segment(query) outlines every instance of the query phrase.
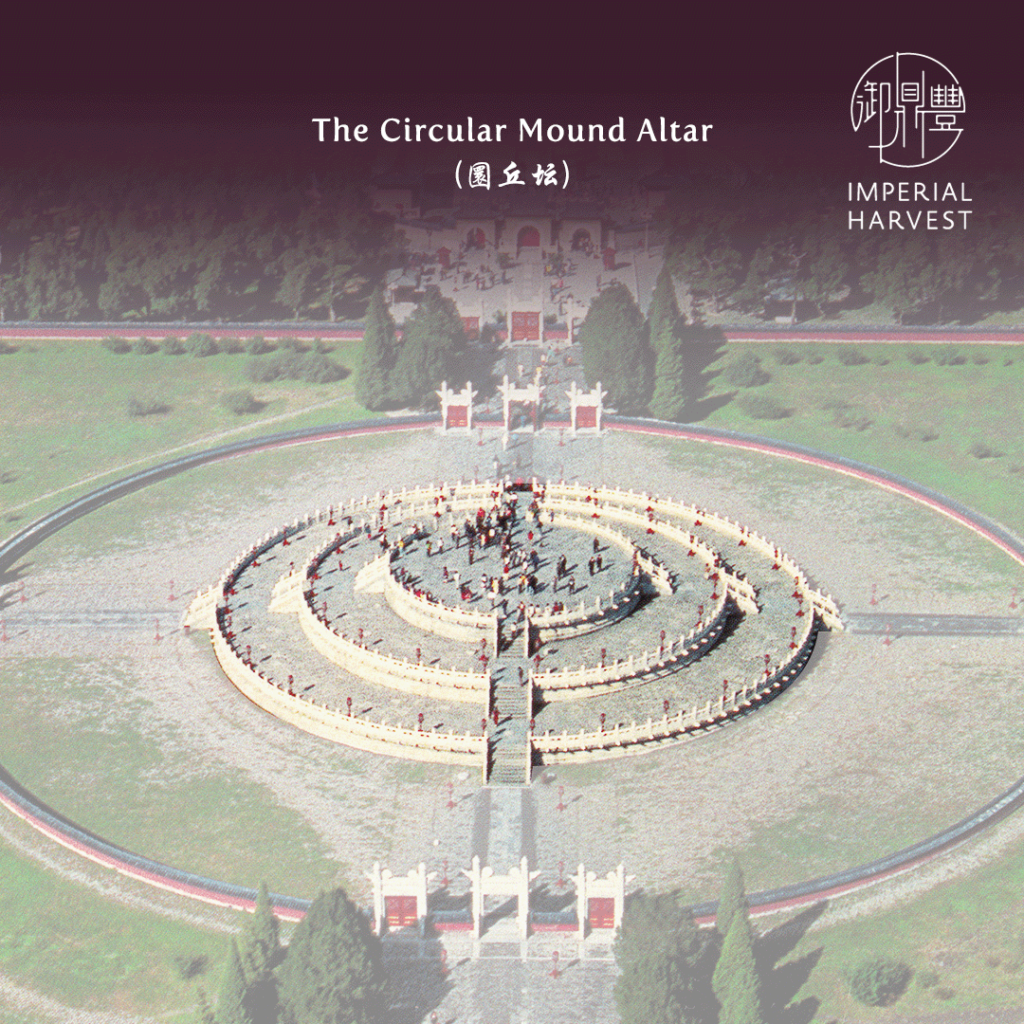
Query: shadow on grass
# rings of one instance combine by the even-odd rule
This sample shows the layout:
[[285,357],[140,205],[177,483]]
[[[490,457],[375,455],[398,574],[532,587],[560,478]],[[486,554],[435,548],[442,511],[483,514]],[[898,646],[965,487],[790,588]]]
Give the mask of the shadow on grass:
[[685,417],[688,422],[700,422],[735,398],[735,391],[725,395],[711,395],[711,388],[720,371],[711,369],[712,365],[720,359],[726,350],[726,336],[720,327],[708,325],[701,321],[680,326],[679,331],[684,340],[685,382],[682,389],[685,406]]
[[813,924],[825,911],[828,902],[822,901],[808,908],[790,920],[782,923],[758,938],[755,944],[755,956],[761,981],[762,1003],[766,1019],[781,1024],[809,1024],[815,1017],[820,1005],[816,998],[807,998],[793,1003],[794,998],[807,981],[820,960],[823,950],[820,946],[798,958],[781,963],[795,948]]

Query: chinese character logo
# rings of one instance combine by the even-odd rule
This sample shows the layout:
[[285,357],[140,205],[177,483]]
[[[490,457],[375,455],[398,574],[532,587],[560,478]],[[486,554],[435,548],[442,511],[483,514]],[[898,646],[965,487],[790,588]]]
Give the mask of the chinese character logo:
[[957,117],[965,112],[963,90],[953,73],[940,62],[922,54],[896,53],[878,61],[867,70],[856,85],[851,101],[851,120],[855,131],[865,130],[875,140],[870,147],[878,150],[880,163],[903,168],[921,167],[940,159],[953,147],[964,129],[957,127]]

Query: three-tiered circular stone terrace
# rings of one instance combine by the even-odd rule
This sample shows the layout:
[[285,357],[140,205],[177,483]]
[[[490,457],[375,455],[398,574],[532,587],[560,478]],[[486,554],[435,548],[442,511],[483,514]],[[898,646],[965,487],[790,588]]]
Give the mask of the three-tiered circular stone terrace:
[[528,785],[534,765],[633,753],[713,727],[758,707],[792,682],[809,659],[819,627],[842,628],[837,608],[772,541],[718,513],[668,498],[576,483],[504,480],[424,486],[354,499],[283,526],[239,556],[216,585],[198,595],[186,615],[187,626],[209,628],[219,663],[234,685],[261,708],[305,730],[365,750],[408,758],[477,766],[488,784]]

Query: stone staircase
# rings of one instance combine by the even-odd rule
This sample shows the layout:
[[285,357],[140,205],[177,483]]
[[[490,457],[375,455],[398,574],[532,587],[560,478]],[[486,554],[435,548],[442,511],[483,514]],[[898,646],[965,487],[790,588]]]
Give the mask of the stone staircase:
[[492,674],[492,708],[498,708],[499,724],[490,723],[488,733],[489,749],[487,785],[499,787],[522,787],[530,784],[531,750],[529,739],[530,701],[530,686],[528,682],[519,683],[519,669],[522,668],[524,680],[528,679],[527,662],[521,658],[506,656],[495,665]]

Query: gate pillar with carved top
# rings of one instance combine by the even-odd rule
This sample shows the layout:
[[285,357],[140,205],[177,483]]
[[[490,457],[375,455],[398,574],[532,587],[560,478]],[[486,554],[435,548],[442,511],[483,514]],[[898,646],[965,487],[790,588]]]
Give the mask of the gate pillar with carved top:
[[471,383],[467,382],[461,392],[456,392],[448,387],[445,380],[440,390],[435,392],[439,397],[441,404],[441,430],[446,433],[449,429],[460,429],[470,434],[472,428],[472,404],[477,392],[472,389]]
[[411,870],[404,876],[396,876],[388,869],[381,869],[379,862],[374,862],[373,871],[365,874],[373,886],[374,930],[379,937],[386,930],[396,930],[415,926],[420,937],[424,937],[425,933],[427,910],[427,890],[428,876],[424,862],[420,863],[417,869]]

